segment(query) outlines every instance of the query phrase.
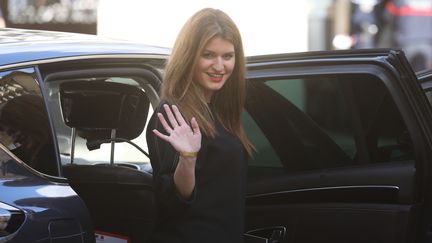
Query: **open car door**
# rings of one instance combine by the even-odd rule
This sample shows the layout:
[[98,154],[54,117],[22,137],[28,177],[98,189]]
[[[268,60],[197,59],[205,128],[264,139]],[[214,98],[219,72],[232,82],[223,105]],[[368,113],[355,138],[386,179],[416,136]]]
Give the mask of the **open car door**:
[[75,62],[45,64],[39,68],[44,78],[44,86],[47,91],[47,101],[54,126],[61,162],[61,173],[84,202],[88,210],[98,240],[104,239],[111,242],[145,242],[152,229],[155,218],[155,213],[152,183],[152,172],[148,157],[145,136],[145,129],[147,121],[159,99],[157,93],[161,81],[158,70],[152,66],[143,64],[144,61],[155,62],[160,60],[143,59],[94,59]]
[[431,109],[413,72],[402,52],[393,50],[322,52],[287,55],[273,55],[250,58],[248,66],[248,95],[243,119],[246,132],[256,148],[256,154],[249,160],[246,229],[246,235],[255,242],[342,242],[426,242],[430,233],[431,174],[429,164],[432,159]]
[[419,80],[426,96],[429,101],[429,102],[432,106],[432,70],[426,70],[428,71],[424,71],[417,74]]

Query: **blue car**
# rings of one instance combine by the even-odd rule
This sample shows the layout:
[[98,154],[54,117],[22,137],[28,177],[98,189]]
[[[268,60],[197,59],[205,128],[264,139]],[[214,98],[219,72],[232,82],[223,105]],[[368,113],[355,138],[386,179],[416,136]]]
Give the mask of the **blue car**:
[[[248,93],[243,118],[244,128],[257,151],[248,163],[248,188],[246,201],[245,236],[251,242],[295,243],[314,242],[392,242],[431,242],[432,214],[432,110],[430,105],[432,76],[430,72],[414,73],[402,51],[389,49],[309,52],[248,57]],[[93,242],[144,243],[151,232],[156,215],[152,186],[152,169],[149,162],[145,133],[148,120],[159,101],[158,93],[169,48],[112,40],[89,35],[16,29],[1,29],[0,37],[0,242]]]

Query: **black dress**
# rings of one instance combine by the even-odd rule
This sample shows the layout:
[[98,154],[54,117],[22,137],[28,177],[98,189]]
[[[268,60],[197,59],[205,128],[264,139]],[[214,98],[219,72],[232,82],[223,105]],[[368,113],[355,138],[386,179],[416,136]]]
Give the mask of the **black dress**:
[[[178,195],[174,185],[173,176],[179,156],[171,145],[155,136],[151,131],[156,127],[160,132],[165,132],[155,113],[149,123],[147,131],[147,138],[153,172],[154,189],[158,214],[154,231],[149,242],[156,243],[236,243],[243,242],[245,197],[246,187],[247,154],[239,139],[227,132],[219,122],[215,120],[215,126],[217,133],[216,137],[212,139],[203,135],[201,149],[198,154],[196,165],[196,183],[191,200],[184,200]],[[165,115],[160,107],[159,111]]]

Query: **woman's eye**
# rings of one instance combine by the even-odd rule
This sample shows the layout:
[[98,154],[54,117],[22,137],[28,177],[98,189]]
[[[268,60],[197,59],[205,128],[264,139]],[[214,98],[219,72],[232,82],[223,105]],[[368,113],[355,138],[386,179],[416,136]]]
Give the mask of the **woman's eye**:
[[235,54],[225,54],[223,57],[223,59],[228,60],[232,59],[234,55]]
[[213,54],[211,53],[203,53],[202,56],[203,57],[207,59],[209,59],[213,57]]

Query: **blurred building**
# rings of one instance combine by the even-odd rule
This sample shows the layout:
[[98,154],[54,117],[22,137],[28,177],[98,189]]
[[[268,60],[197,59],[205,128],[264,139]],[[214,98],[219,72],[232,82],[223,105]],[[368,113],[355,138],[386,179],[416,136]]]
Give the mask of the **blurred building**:
[[[432,68],[432,0],[335,0],[332,4],[334,9],[339,9],[332,14],[335,28],[333,28],[332,35],[333,48],[338,49],[342,49],[393,48],[402,49],[413,67],[415,71]],[[337,27],[338,23],[349,23],[349,29]]]
[[97,14],[98,0],[0,0],[0,9],[2,10],[5,23],[7,27],[16,28],[51,30],[82,33],[96,34],[97,26]]
[[321,5],[332,0],[313,0],[295,1],[277,0],[261,1],[239,0],[160,0],[156,1],[126,0],[101,0],[98,11],[98,34],[108,37],[131,39],[149,44],[170,47],[171,48],[180,29],[189,17],[198,10],[207,7],[221,9],[231,17],[237,25],[241,33],[246,55],[255,55],[286,52],[308,51],[309,27],[309,14],[316,5]]
[[432,68],[432,0],[384,0],[385,6],[382,13],[383,19],[383,29],[386,28],[389,35],[389,46],[401,48],[407,56],[415,70],[420,70],[430,68]]

